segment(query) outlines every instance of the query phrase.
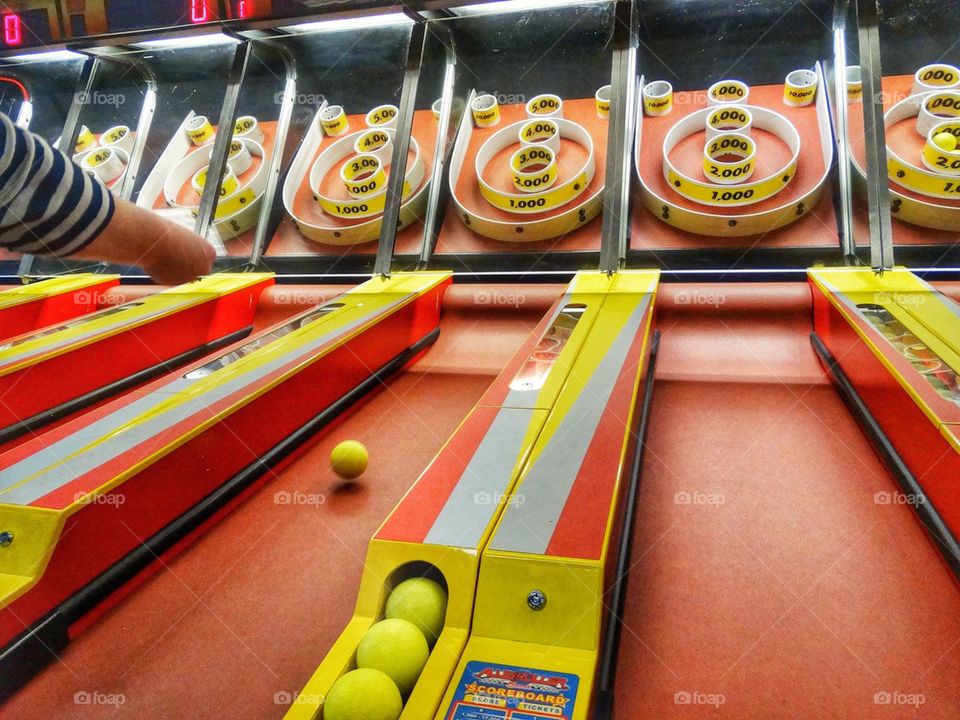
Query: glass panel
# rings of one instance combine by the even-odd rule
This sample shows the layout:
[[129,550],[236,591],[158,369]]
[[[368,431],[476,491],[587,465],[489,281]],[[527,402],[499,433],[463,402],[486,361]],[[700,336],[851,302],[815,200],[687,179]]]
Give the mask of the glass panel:
[[[519,272],[596,267],[599,259],[603,190],[609,122],[605,113],[598,113],[595,95],[610,82],[615,21],[612,3],[596,2],[573,6],[491,12],[497,5],[484,8],[487,12],[433,21],[428,27],[428,62],[416,102],[418,117],[424,125],[434,124],[431,108],[443,95],[448,45],[455,60],[450,70],[453,90],[450,106],[456,133],[450,161],[441,178],[447,191],[436,218],[435,235],[427,239],[433,248],[432,266],[462,272]],[[521,148],[521,129],[529,132],[522,142],[540,147],[534,152]]]
[[872,304],[857,304],[863,314],[895,349],[914,366],[927,382],[931,384],[941,396],[950,401],[960,405],[960,375],[942,358],[914,335],[883,306]]
[[[293,119],[283,158],[284,182],[274,198],[279,224],[266,246],[265,261],[270,267],[338,273],[370,273],[377,253],[385,185],[387,181],[412,23],[400,14],[350,22],[333,21],[288,28],[290,34],[260,42],[294,59],[297,78]],[[362,187],[348,186],[345,167],[356,157],[362,140],[369,144],[360,149],[376,155],[381,173],[374,182],[360,174],[353,178]],[[419,254],[420,239],[402,237],[397,246],[400,252]],[[263,96],[256,88],[272,79],[265,73],[259,82],[249,84],[252,94]],[[275,90],[269,89],[268,102],[275,98]]]
[[183,377],[188,380],[200,379],[234,363],[268,344],[312,323],[339,308],[343,307],[345,303],[331,303],[311,310],[270,332],[260,336],[237,349],[221,356],[192,371],[186,373]]
[[[205,147],[213,136],[202,139],[204,145],[196,146],[179,137],[189,112],[206,119],[215,127],[219,118],[237,42],[220,35],[201,39],[193,38],[181,43],[174,41],[120,53],[112,61],[102,64],[106,69],[98,74],[90,99],[84,106],[81,121],[97,134],[112,124],[123,124],[135,130],[144,98],[151,84],[156,87],[156,107],[148,136],[140,140],[144,145],[142,164],[131,197],[142,206],[165,210],[163,176],[170,174],[170,164],[157,165],[165,151],[181,140],[191,152],[193,147]],[[189,212],[179,212],[183,224],[193,227],[193,219]],[[108,102],[97,102],[97,97],[105,97]],[[118,98],[118,103],[110,104],[110,98]],[[179,158],[173,156],[171,165]],[[182,156],[184,152],[171,154]]]
[[[832,2],[795,3],[785,0],[748,4],[732,12],[729,5],[700,0],[680,4],[666,0],[641,2],[638,74],[644,80],[633,176],[637,187],[631,225],[631,263],[681,269],[805,268],[817,262],[836,264],[840,258],[832,163],[834,157],[826,78],[833,55]],[[712,136],[727,132],[747,137],[730,152]],[[730,113],[737,106],[747,111]]]
[[[73,100],[85,60],[81,55],[63,51],[19,57],[0,59],[0,111],[22,126],[26,127],[52,144],[58,141]],[[5,273],[15,274],[20,261],[19,255],[0,248],[0,265]]]
[[[254,42],[250,46],[250,53],[244,78],[239,90],[235,125],[227,163],[219,186],[228,194],[221,196],[213,224],[208,234],[219,254],[245,260],[251,256],[274,153],[282,131],[279,123],[286,82],[292,71],[293,61],[287,61],[273,44]],[[201,196],[193,189],[193,202],[199,202]]]
[[[104,50],[89,91],[78,97],[82,104],[79,117],[80,133],[74,158],[82,167],[105,183],[112,191],[189,228],[194,229],[199,196],[192,189],[193,172],[182,183],[175,180],[182,169],[205,153],[208,157],[224,99],[237,44],[236,40],[220,35],[207,35],[188,38],[146,42],[139,46],[117,50]],[[61,272],[79,263],[49,258],[37,258],[32,272],[48,274]],[[200,144],[189,141],[185,127],[202,120],[208,122],[209,131]],[[141,138],[138,128],[145,117],[147,130]],[[139,152],[141,156],[138,167],[136,159]]]
[[956,146],[956,138],[960,136],[960,36],[960,19],[955,12],[944,12],[943,4],[925,0],[881,0],[880,36],[886,136],[896,262],[916,266],[960,267],[960,246],[956,243],[960,232],[960,150]]
[[586,310],[586,306],[582,304],[571,304],[564,307],[544,334],[524,364],[511,381],[509,387],[516,391],[539,391],[546,381],[556,361],[561,354],[574,330]]
[[30,130],[52,143],[59,138],[73,99],[85,59],[81,55],[66,51],[0,59],[0,110],[16,121],[23,107],[24,100],[28,99],[32,106],[31,120],[28,125]]

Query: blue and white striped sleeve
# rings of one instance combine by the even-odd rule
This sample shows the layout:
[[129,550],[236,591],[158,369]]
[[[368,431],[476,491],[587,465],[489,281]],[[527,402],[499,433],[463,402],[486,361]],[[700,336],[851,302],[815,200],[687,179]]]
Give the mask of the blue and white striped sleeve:
[[0,112],[0,245],[13,252],[64,256],[78,251],[95,239],[112,218],[115,207],[113,196],[105,186],[84,172],[63,153],[50,147],[44,140],[15,125],[8,117]]

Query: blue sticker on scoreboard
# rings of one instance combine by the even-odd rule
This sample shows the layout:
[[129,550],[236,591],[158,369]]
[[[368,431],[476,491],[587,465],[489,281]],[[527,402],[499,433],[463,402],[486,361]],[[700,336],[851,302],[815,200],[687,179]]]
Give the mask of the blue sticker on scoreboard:
[[572,717],[579,681],[576,675],[512,666],[472,661],[467,665],[461,678],[447,716],[447,720],[543,720],[548,717],[557,720],[568,720]]

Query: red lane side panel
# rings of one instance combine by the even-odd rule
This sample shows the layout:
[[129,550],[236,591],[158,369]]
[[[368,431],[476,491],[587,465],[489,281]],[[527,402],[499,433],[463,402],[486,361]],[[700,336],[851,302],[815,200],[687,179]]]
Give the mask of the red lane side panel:
[[9,643],[11,639],[123,557],[275,446],[436,326],[438,319],[437,295],[442,287],[418,299],[216,424],[71,516],[42,578],[30,591],[0,612],[0,646]]
[[93,343],[72,350],[0,377],[0,427],[6,427],[124,379],[251,325],[259,295],[273,280],[263,282],[160,318]]
[[862,340],[846,319],[814,285],[815,330],[846,373],[868,407],[894,445],[930,500],[954,535],[960,538],[960,457],[948,443],[941,433]]
[[11,306],[0,310],[0,340],[4,340],[48,326],[65,322],[100,309],[101,299],[107,290],[119,284],[119,277],[106,277],[103,281],[75,291],[58,294]]

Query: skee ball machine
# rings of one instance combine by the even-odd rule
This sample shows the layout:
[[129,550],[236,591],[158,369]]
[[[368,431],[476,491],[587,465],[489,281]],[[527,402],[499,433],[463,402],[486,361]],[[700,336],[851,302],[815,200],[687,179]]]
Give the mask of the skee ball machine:
[[[66,149],[116,193],[203,233],[218,250],[217,272],[198,283],[159,292],[132,269],[7,257],[9,356],[59,357],[62,347],[104,367],[119,327],[131,346],[147,330],[183,341],[157,357],[46,400],[0,450],[0,569],[4,708],[12,717],[109,716],[482,720],[685,717],[696,712],[742,717],[958,716],[960,526],[960,317],[956,231],[960,89],[955,23],[925,0],[790,3],[773,0],[737,9],[705,1],[487,2],[325,3],[195,2],[68,4],[58,13],[16,7],[23,46],[68,41],[70,49],[0,58],[0,108]],[[331,448],[350,437],[368,445],[371,465],[358,482],[342,484],[328,467]],[[409,643],[387,646],[399,622]]]

